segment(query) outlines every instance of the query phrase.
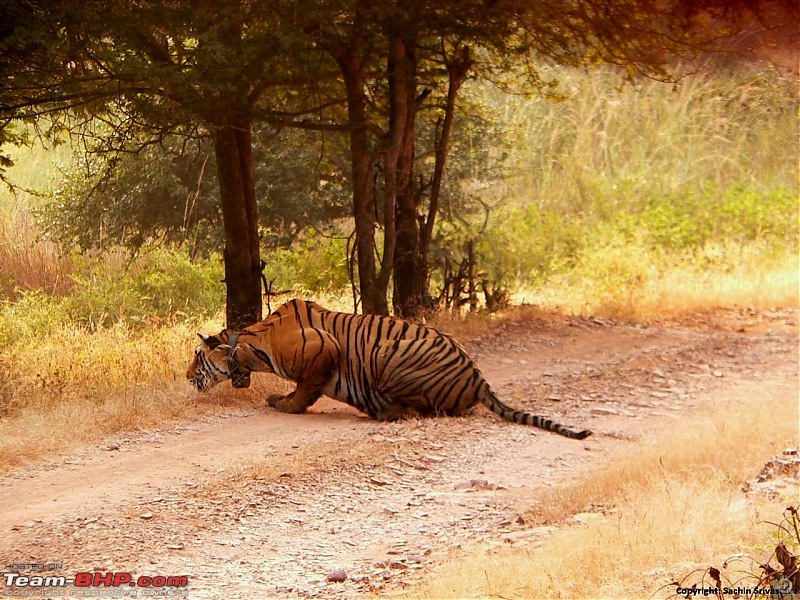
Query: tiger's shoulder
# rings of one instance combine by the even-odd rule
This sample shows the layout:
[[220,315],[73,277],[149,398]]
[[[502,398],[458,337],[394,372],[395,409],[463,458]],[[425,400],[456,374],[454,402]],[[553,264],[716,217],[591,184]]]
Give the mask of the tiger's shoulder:
[[328,313],[332,311],[313,301],[295,298],[281,305],[270,313],[264,320],[283,318],[290,316],[294,316],[298,318],[306,318],[314,313]]

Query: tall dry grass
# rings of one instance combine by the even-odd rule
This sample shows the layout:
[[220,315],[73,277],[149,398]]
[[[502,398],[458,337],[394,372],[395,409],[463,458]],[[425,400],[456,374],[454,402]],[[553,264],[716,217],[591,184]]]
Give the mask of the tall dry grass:
[[66,295],[72,290],[73,283],[70,277],[73,271],[72,260],[53,243],[40,239],[38,229],[27,209],[17,206],[12,210],[6,209],[0,220],[0,300],[17,299],[21,292],[39,290],[51,295]]
[[644,79],[628,82],[624,73],[611,70],[559,70],[555,75],[567,100],[559,103],[541,99],[522,102],[497,95],[496,103],[507,103],[506,113],[517,123],[511,165],[515,177],[509,180],[511,198],[561,207],[565,215],[579,213],[600,194],[610,192],[608,210],[625,210],[639,198],[643,200],[691,189],[703,189],[712,184],[722,191],[733,183],[747,182],[763,192],[782,185],[796,190],[798,185],[798,115],[796,101],[796,79],[773,70],[741,69],[729,72],[709,68],[686,74],[675,86]]
[[800,237],[800,148],[797,79],[774,71],[743,70],[732,72],[707,70],[688,75],[674,86],[646,80],[631,82],[612,70],[592,71],[560,71],[556,73],[566,100],[522,99],[486,92],[488,103],[507,119],[508,177],[495,183],[494,197],[503,197],[487,214],[480,208],[470,217],[478,255],[478,265],[491,281],[506,285],[526,300],[575,312],[640,317],[657,312],[736,304],[797,306],[798,241]]
[[60,179],[59,168],[71,160],[71,150],[67,145],[46,149],[39,144],[34,144],[33,148],[9,147],[2,149],[16,164],[5,174],[16,189],[11,190],[6,184],[0,184],[0,300],[17,299],[22,291],[40,290],[49,294],[64,295],[71,290],[72,261],[68,253],[43,239],[30,211],[44,202]]

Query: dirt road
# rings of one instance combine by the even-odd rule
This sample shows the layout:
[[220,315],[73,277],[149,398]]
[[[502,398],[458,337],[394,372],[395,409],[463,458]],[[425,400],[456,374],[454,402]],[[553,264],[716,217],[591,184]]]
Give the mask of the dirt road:
[[[658,438],[659,432],[684,419],[687,424],[739,397],[798,395],[798,311],[739,311],[697,315],[678,324],[630,326],[595,319],[546,317],[510,324],[466,345],[499,396],[513,405],[576,427],[593,429],[595,435],[580,442],[500,420],[481,407],[466,418],[417,420],[390,424],[376,423],[333,401],[321,400],[308,415],[284,415],[264,406],[185,427],[115,440],[65,460],[22,470],[0,479],[0,562],[29,574],[29,563],[61,565],[43,574],[71,576],[80,571],[129,572],[135,576],[187,576],[189,598],[349,598],[376,591],[391,592],[427,572],[454,548],[480,542],[523,543],[536,534],[519,516],[534,507],[536,492],[580,479],[585,473]],[[124,586],[115,591],[143,595],[144,589]],[[327,582],[327,576],[347,576],[344,582]]]

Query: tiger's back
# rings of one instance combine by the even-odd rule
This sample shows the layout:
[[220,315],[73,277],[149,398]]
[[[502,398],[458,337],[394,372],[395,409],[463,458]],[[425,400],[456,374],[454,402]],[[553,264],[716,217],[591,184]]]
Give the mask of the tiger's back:
[[453,338],[432,328],[390,317],[359,315],[330,311],[315,303],[295,299],[281,306],[266,319],[237,333],[221,332],[218,347],[224,348],[232,335],[236,343],[227,345],[230,370],[268,371],[298,382],[298,388],[290,395],[270,402],[274,407],[287,412],[302,412],[323,394],[347,403],[378,420],[394,420],[412,415],[459,415],[481,402],[504,419],[550,430],[580,440],[589,435],[589,431],[575,432],[545,418],[513,409],[500,401],[465,351]]

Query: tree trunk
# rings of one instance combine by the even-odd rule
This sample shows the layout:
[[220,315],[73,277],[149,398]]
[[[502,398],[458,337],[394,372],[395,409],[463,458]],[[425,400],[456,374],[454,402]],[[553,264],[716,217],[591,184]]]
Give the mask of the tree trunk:
[[405,317],[417,317],[430,295],[428,289],[429,254],[435,221],[438,211],[440,193],[455,113],[455,106],[458,92],[472,64],[468,48],[464,47],[458,60],[448,65],[449,83],[445,111],[440,132],[435,142],[435,163],[431,186],[429,207],[427,216],[424,220],[417,214],[421,198],[412,188],[413,176],[413,126],[409,137],[411,154],[408,164],[410,170],[409,183],[404,193],[399,194],[397,209],[397,233],[395,271],[395,311]]
[[474,240],[469,240],[466,245],[467,255],[467,289],[469,306],[472,313],[477,312],[478,304],[477,290],[475,274],[475,261]]
[[455,116],[455,108],[458,92],[463,84],[470,69],[474,63],[470,56],[469,48],[465,46],[462,49],[460,59],[448,66],[449,82],[444,117],[442,122],[441,131],[435,143],[435,161],[433,177],[431,183],[430,198],[428,214],[424,221],[419,240],[419,267],[417,271],[418,280],[415,285],[420,286],[427,294],[427,283],[430,249],[436,216],[437,218],[442,183],[447,159],[450,139]]
[[410,318],[419,316],[420,308],[424,306],[424,298],[427,282],[427,271],[421,270],[420,249],[420,235],[418,209],[420,203],[419,192],[413,185],[414,165],[414,117],[409,122],[404,142],[403,152],[401,158],[401,174],[397,200],[396,230],[396,242],[394,268],[394,312],[400,316]]
[[396,237],[396,223],[397,201],[400,176],[401,157],[410,108],[408,99],[409,59],[409,48],[400,32],[392,31],[387,33],[388,49],[387,70],[388,78],[389,128],[386,136],[383,157],[384,191],[383,213],[384,219],[384,239],[382,260],[378,280],[378,284],[384,296],[388,293],[389,281],[394,268]]
[[253,177],[251,123],[248,117],[233,117],[218,125],[214,133],[214,142],[218,173],[225,238],[224,259],[226,291],[226,320],[228,328],[239,329],[259,321],[262,316],[258,216]]
[[391,274],[394,284],[394,313],[403,316],[412,316],[404,308],[408,303],[408,297],[414,296],[414,290],[406,289],[407,285],[415,280],[413,273],[416,269],[418,234],[416,211],[418,202],[413,189],[413,173],[417,83],[416,74],[415,38],[412,31],[390,31],[388,60],[390,125],[386,155],[386,210],[392,209],[392,221],[386,220],[385,235],[389,236],[391,224],[391,253],[385,251],[381,274],[387,291]]
[[363,69],[358,59],[356,52],[351,49],[336,56],[341,69],[346,89],[349,125],[353,192],[353,209],[356,237],[356,252],[362,309],[362,313],[389,315],[385,291],[382,295],[377,279],[374,249],[375,239],[375,198],[374,185],[371,178],[372,162],[370,154],[366,108],[366,100],[363,87]]

